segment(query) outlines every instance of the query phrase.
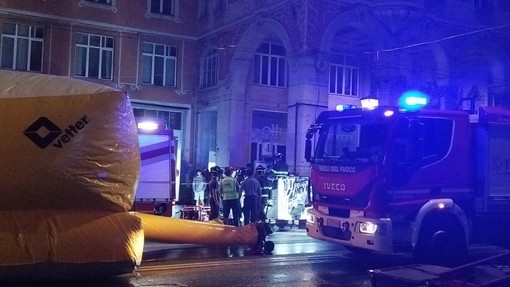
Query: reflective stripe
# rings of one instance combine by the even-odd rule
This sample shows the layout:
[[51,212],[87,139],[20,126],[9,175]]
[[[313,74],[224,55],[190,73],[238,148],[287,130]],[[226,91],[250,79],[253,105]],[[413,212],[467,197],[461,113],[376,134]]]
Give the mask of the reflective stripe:
[[236,180],[230,176],[223,178],[220,184],[221,184],[221,190],[223,200],[238,199],[237,184]]

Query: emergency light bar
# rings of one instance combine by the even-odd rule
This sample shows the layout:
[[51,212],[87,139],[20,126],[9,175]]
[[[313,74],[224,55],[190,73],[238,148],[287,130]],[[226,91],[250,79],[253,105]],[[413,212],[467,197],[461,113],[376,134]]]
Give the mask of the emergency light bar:
[[349,109],[355,109],[356,107],[356,105],[344,104],[339,104],[341,105],[337,105],[336,108],[337,111],[341,111]]
[[428,105],[429,101],[429,96],[426,94],[420,91],[416,90],[411,90],[403,93],[401,97],[400,96],[399,104],[402,109],[407,110],[413,111],[418,110]]

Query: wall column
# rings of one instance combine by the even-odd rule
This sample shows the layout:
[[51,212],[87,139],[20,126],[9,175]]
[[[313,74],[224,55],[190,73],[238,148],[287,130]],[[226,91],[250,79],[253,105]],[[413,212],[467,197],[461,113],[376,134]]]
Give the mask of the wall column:
[[231,66],[236,71],[229,74],[229,77],[223,89],[218,102],[217,131],[217,164],[222,167],[229,166],[241,167],[246,165],[245,155],[249,154],[250,142],[250,130],[245,127],[245,118],[252,115],[246,114],[246,86],[248,75],[248,68],[252,61],[252,57],[243,57],[241,58],[236,58]]
[[327,80],[327,71],[317,69],[316,58],[305,56],[299,56],[291,59],[290,64],[288,110],[288,120],[287,129],[288,133],[286,162],[289,166],[289,171],[301,176],[310,176],[310,164],[306,161],[304,157],[306,133],[308,128],[314,123],[316,118],[320,112],[326,110],[328,105]]

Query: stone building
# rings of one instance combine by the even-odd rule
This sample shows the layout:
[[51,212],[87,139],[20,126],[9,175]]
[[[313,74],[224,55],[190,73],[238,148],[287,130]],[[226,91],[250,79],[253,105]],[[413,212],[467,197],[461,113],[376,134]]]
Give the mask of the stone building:
[[269,163],[274,154],[282,153],[292,172],[302,175],[308,175],[308,165],[303,158],[305,133],[320,111],[335,108],[339,105],[360,105],[360,98],[377,98],[380,104],[395,105],[403,91],[414,89],[421,90],[431,97],[431,108],[476,110],[479,105],[510,107],[510,64],[507,48],[510,44],[510,2],[502,0],[203,0],[2,0],[0,4],[1,47],[0,68],[71,76],[109,85],[129,91],[137,116],[156,116],[164,119],[169,127],[177,131],[182,169],[192,166],[201,168],[210,165],[243,166],[247,163]]
[[380,104],[396,105],[402,92],[412,89],[421,90],[430,96],[432,109],[475,109],[479,105],[509,106],[509,55],[505,47],[509,46],[510,22],[506,21],[510,15],[510,2],[483,0],[422,0],[393,1],[387,0],[355,1],[301,0],[280,1],[272,0],[249,1],[245,0],[200,1],[198,17],[198,50],[200,57],[200,76],[196,103],[197,121],[196,162],[214,161],[222,165],[261,161],[278,152],[283,152],[291,171],[303,175],[308,174],[308,165],[303,158],[305,132],[320,111],[342,105],[360,105],[360,99],[366,97],[377,98]]
[[199,2],[195,0],[178,1],[158,0],[65,0],[1,0],[0,5],[0,68],[72,77],[111,86],[128,92],[134,107],[135,117],[157,117],[163,120],[167,127],[174,130],[179,148],[178,163],[180,169],[187,167],[192,154],[193,131],[191,127],[194,120],[193,106],[198,78],[196,69],[198,65],[196,16]]

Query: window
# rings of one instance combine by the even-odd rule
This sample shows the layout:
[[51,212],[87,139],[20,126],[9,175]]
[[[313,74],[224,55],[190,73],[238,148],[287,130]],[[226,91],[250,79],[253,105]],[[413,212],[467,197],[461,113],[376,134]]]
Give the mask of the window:
[[87,6],[90,7],[104,9],[110,10],[115,13],[117,12],[116,3],[117,0],[80,0],[79,5],[81,7]]
[[182,116],[183,118],[182,112],[178,111],[174,111],[165,109],[158,110],[160,109],[133,108],[134,116],[137,117],[145,117],[162,119],[165,124],[166,129],[182,130]]
[[173,0],[150,0],[150,12],[155,14],[159,14],[169,16],[175,16],[175,1]]
[[330,67],[329,86],[329,92],[333,94],[351,96],[358,96],[359,78],[359,68],[357,64],[357,60],[353,57],[342,55],[334,55],[331,61]]
[[251,141],[250,162],[264,161],[268,162],[273,160],[275,154],[279,153],[286,154],[287,132],[287,113],[272,111],[252,110]]
[[1,49],[1,67],[3,68],[26,71],[42,72],[43,45],[43,28],[41,28],[25,25],[21,25],[9,23],[4,23],[2,26]]
[[143,49],[142,79],[142,83],[160,86],[168,86],[175,87],[176,83],[176,78],[177,48],[165,45],[149,43],[143,43],[142,51]]
[[432,118],[417,118],[411,117],[406,119],[401,119],[398,123],[394,150],[396,154],[407,160],[411,159],[418,160],[420,166],[430,165],[440,161],[447,156],[451,146],[454,126],[452,119]]
[[84,77],[100,79],[112,79],[113,71],[113,52],[114,38],[104,36],[80,33],[78,33],[76,43],[75,68],[75,76],[79,76]]
[[263,85],[279,87],[286,87],[286,75],[287,71],[286,64],[286,51],[283,45],[268,43],[262,43],[257,50],[254,59],[254,83]]
[[217,49],[209,49],[203,58],[202,63],[201,84],[202,88],[212,87],[216,85],[218,80],[218,54]]
[[319,141],[318,141],[316,154],[317,158],[330,161],[350,161],[355,160],[358,162],[368,162],[376,157],[380,157],[384,144],[388,127],[386,123],[382,123],[367,121],[368,122],[361,121],[357,118],[344,118],[337,122],[329,125],[324,125],[320,132]]
[[111,0],[85,0],[86,2],[90,2],[95,3],[107,5],[111,6],[113,1]]

